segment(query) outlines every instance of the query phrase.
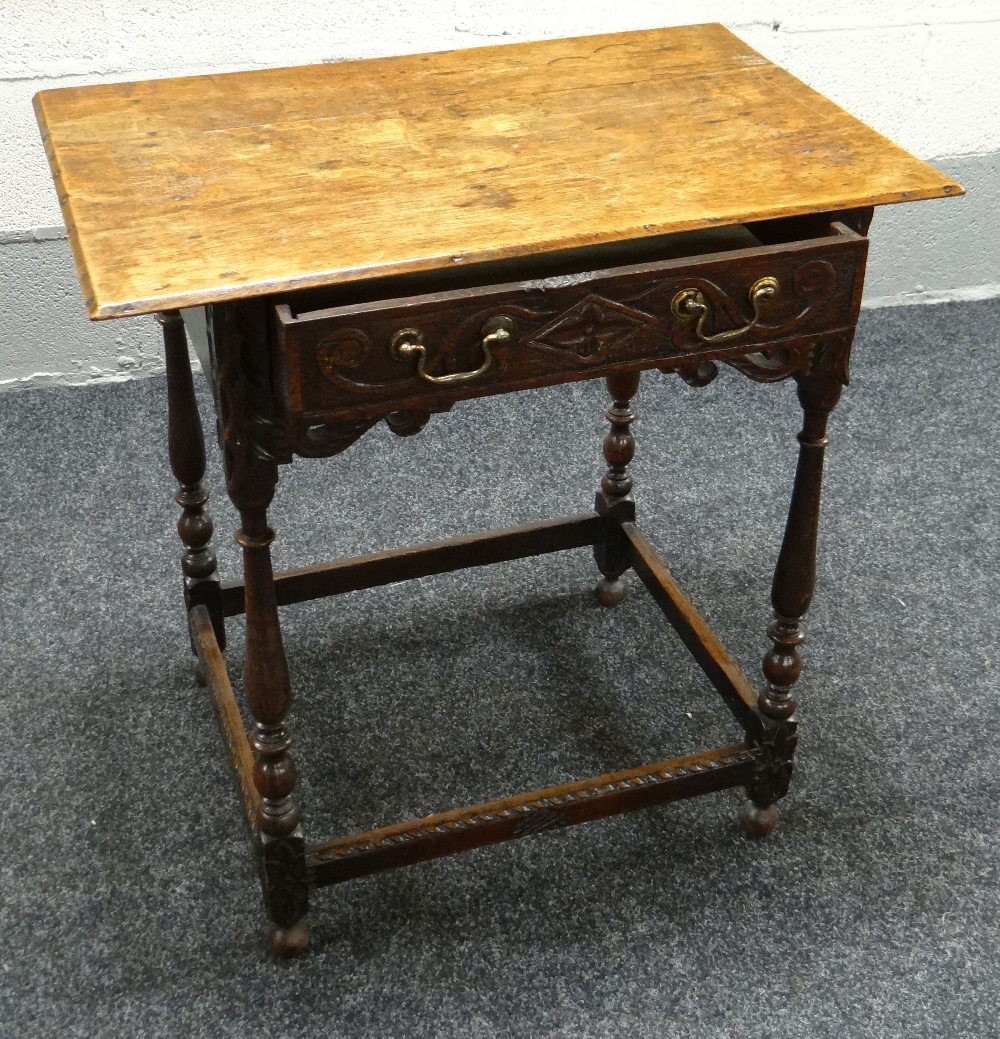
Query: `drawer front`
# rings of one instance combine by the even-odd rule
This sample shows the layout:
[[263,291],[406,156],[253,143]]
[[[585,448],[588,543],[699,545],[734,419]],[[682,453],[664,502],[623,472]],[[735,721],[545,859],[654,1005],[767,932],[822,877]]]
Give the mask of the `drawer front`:
[[291,413],[329,421],[375,417],[396,410],[439,410],[460,399],[594,377],[622,367],[683,368],[705,360],[759,353],[772,356],[776,344],[851,325],[857,320],[868,240],[837,224],[837,236],[556,278],[404,298],[297,314],[286,303],[275,306],[277,344],[287,373]]

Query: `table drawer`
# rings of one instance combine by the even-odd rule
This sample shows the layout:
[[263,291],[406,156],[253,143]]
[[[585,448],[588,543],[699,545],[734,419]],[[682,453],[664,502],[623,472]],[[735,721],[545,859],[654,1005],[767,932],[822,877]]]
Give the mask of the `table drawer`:
[[774,344],[853,324],[857,317],[868,239],[836,222],[824,237],[564,274],[558,276],[375,299],[316,309],[301,309],[302,299],[290,298],[274,306],[276,344],[286,375],[289,411],[330,421],[379,416],[395,410],[441,409],[456,400],[594,377],[618,368],[680,367],[710,359],[773,350]]

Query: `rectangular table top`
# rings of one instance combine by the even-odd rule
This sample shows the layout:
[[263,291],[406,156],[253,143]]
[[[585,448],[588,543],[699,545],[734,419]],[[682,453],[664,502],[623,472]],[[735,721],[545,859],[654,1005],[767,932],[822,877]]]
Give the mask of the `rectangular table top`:
[[34,100],[90,316],[109,318],[606,242],[784,216],[960,194],[961,186],[898,147],[760,55],[720,25],[701,25],[331,64],[41,91]]

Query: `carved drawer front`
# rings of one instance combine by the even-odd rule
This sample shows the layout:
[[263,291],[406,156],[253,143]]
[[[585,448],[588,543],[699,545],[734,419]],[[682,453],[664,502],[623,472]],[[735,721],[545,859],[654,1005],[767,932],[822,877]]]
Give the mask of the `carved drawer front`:
[[275,304],[276,342],[286,373],[289,412],[316,421],[375,418],[391,411],[439,410],[455,400],[604,375],[618,367],[696,370],[703,361],[751,356],[778,378],[790,370],[788,346],[820,333],[854,325],[859,304],[868,241],[842,224],[832,224],[827,236],[777,245],[762,245],[530,280],[476,286],[302,311],[295,298]]

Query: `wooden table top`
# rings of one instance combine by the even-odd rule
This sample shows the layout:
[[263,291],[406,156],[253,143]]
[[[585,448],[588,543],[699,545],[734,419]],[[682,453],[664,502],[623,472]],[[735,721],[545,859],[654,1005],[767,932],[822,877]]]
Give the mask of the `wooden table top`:
[[962,194],[961,186],[898,147],[770,62],[719,25],[702,25],[333,64],[41,91],[34,102],[91,317],[108,318],[605,242],[811,212]]

